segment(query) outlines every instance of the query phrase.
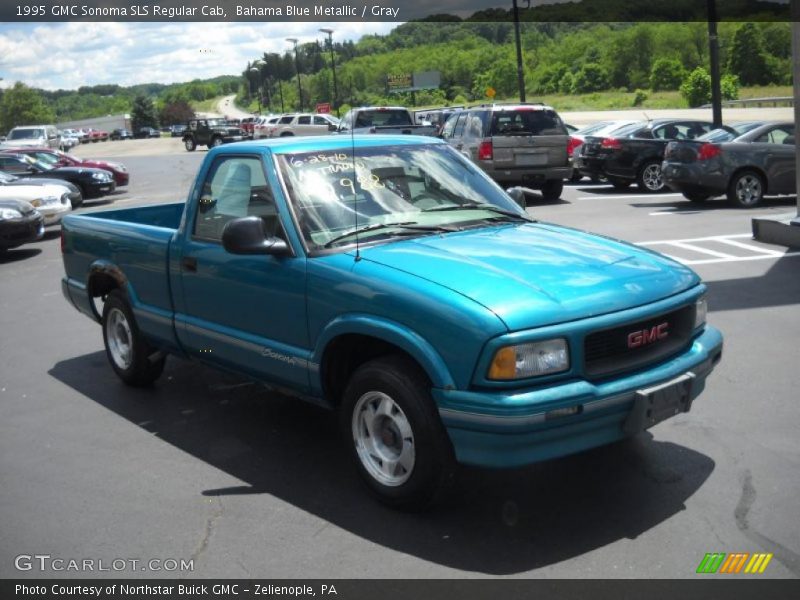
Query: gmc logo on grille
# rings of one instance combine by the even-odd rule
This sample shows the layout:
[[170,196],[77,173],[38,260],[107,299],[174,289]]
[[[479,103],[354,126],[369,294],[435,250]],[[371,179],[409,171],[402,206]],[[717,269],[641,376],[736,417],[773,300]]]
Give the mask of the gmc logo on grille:
[[669,322],[665,322],[651,328],[635,331],[630,333],[627,338],[627,342],[628,348],[637,348],[651,344],[655,342],[666,338],[669,334],[668,330],[669,326]]

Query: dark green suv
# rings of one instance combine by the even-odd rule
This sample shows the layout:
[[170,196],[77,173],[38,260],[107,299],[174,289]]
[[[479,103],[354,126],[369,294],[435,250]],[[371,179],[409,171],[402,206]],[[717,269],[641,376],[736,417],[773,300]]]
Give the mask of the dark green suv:
[[442,128],[441,137],[457,150],[472,160],[497,182],[506,185],[519,185],[540,190],[544,199],[549,202],[558,199],[563,191],[563,181],[571,176],[572,172],[567,151],[569,135],[560,117],[553,108],[542,104],[494,104],[471,107],[451,115]]
[[200,145],[205,145],[211,148],[226,143],[248,139],[245,133],[241,128],[233,126],[228,126],[225,120],[220,118],[200,118],[189,120],[185,131],[182,137],[186,150],[193,151]]

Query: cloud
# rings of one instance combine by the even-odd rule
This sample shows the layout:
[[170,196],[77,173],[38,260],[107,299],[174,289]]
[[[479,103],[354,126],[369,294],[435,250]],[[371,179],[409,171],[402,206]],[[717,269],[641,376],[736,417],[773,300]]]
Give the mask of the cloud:
[[326,38],[319,28],[329,26],[334,28],[334,41],[356,40],[367,34],[385,34],[399,24],[378,22],[358,23],[313,23],[309,22],[273,23],[202,22],[180,23],[70,22],[55,24],[0,24],[0,86],[8,87],[17,81],[42,89],[75,89],[81,86],[113,83],[125,86],[143,83],[172,83],[225,75],[238,75],[248,63],[266,52],[283,52],[291,47],[285,37],[296,37],[302,43]]

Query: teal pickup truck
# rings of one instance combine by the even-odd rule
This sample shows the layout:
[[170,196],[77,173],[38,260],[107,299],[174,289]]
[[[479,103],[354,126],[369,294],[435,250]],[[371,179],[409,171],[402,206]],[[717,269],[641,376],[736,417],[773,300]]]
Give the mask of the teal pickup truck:
[[209,150],[186,202],[66,216],[63,221],[64,295],[73,306],[101,324],[109,364],[124,382],[138,387],[154,383],[170,354],[241,373],[284,392],[338,411],[343,435],[363,480],[382,501],[397,507],[422,507],[439,498],[453,477],[456,463],[509,468],[585,450],[633,435],[690,408],[722,354],[722,335],[706,323],[705,287],[693,271],[645,248],[535,220],[477,167],[439,140],[425,137],[368,135],[290,138],[232,144]]

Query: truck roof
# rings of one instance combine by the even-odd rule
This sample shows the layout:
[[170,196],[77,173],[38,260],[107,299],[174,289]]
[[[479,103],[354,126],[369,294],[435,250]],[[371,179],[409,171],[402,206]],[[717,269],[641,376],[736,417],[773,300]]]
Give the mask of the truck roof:
[[280,154],[338,150],[342,149],[375,147],[382,146],[441,144],[446,143],[441,140],[428,136],[404,135],[357,134],[352,136],[344,134],[334,135],[275,138],[232,143],[214,148],[213,153],[235,153],[259,148],[269,152]]

